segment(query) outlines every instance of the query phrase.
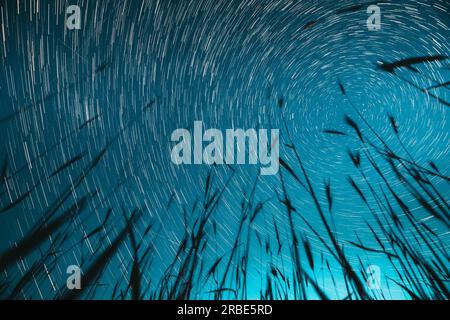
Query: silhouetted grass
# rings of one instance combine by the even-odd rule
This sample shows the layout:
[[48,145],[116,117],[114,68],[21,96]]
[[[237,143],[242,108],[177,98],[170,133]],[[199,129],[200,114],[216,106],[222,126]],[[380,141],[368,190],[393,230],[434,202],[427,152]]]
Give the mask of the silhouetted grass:
[[[359,145],[346,150],[348,163],[354,167],[354,173],[341,175],[345,185],[359,200],[370,215],[364,217],[366,235],[338,235],[339,222],[334,216],[339,206],[344,206],[329,179],[314,181],[284,118],[285,101],[282,97],[276,102],[281,113],[286,149],[294,158],[280,157],[279,188],[274,191],[276,206],[284,210],[282,216],[265,204],[272,199],[259,199],[257,189],[261,177],[256,176],[250,188],[245,188],[240,205],[219,207],[221,203],[228,204],[223,197],[237,171],[231,167],[226,181],[215,179],[215,166],[211,168],[194,203],[179,203],[173,191],[162,214],[172,214],[179,206],[184,229],[177,237],[178,243],[160,276],[156,277],[152,265],[162,224],[156,227],[153,221],[138,228],[144,209],[136,209],[117,232],[118,220],[114,218],[113,207],[108,208],[97,225],[92,226],[78,239],[70,238],[74,221],[87,222],[88,203],[97,193],[84,196],[65,210],[61,210],[73,192],[99,164],[109,149],[137,119],[131,121],[115,135],[56,198],[43,214],[44,218],[13,246],[0,255],[0,272],[11,272],[27,257],[33,262],[15,277],[0,283],[0,297],[17,299],[30,297],[34,291],[33,284],[43,282],[57,268],[60,261],[77,250],[81,256],[83,291],[68,291],[63,283],[57,283],[55,299],[93,298],[101,287],[105,272],[119,257],[126,275],[116,277],[108,292],[111,299],[197,299],[202,298],[229,299],[246,299],[258,286],[260,299],[329,299],[333,297],[345,299],[387,299],[393,286],[410,299],[449,299],[449,253],[438,233],[428,225],[429,218],[445,230],[450,227],[449,203],[437,186],[437,181],[447,184],[450,180],[431,160],[427,166],[419,164],[408,151],[402,140],[401,122],[389,114],[385,121],[399,141],[400,150],[395,150],[370,124],[352,101],[343,84],[338,82],[339,89],[360,120],[346,115],[343,121],[349,132],[329,129],[323,132],[337,139],[351,139]],[[384,258],[396,275],[395,279],[387,275],[384,290],[371,291],[366,284],[370,276],[364,268],[370,253]],[[223,210],[232,210],[240,216],[228,247],[218,254],[220,219]],[[73,169],[72,165],[84,158],[86,154],[81,153],[60,166],[48,178]],[[2,184],[7,178],[8,162],[6,157],[0,171]],[[125,177],[99,202],[104,203],[125,181]],[[266,229],[255,228],[261,216],[265,217]],[[332,286],[321,283],[326,272]],[[417,208],[430,217],[423,220],[417,213]],[[82,249],[91,241],[92,249],[86,252]],[[30,195],[31,188],[17,204]],[[256,268],[260,283],[254,281]],[[305,202],[312,203],[312,207],[303,208]],[[318,218],[318,223],[309,219],[311,215]],[[142,112],[153,106],[152,101]]]

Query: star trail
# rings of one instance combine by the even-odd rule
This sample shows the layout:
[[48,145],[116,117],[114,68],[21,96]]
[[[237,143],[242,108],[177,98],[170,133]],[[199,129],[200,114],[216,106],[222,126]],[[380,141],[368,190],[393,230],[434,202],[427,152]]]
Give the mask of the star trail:
[[[267,299],[367,298],[384,299],[449,299],[450,156],[449,114],[450,98],[450,7],[447,0],[370,2],[366,1],[226,0],[71,1],[5,0],[0,1],[0,264],[0,298],[29,299]],[[259,165],[224,163],[178,165],[171,161],[172,131],[179,129],[193,130],[194,122],[201,120],[206,128],[279,130],[279,172],[274,175],[259,175]],[[74,265],[81,268],[82,290],[70,290],[66,285],[68,267]],[[80,7],[80,28],[67,29],[68,5]],[[368,30],[369,5],[380,7],[380,29]],[[369,283],[375,265],[381,273],[375,290]]]

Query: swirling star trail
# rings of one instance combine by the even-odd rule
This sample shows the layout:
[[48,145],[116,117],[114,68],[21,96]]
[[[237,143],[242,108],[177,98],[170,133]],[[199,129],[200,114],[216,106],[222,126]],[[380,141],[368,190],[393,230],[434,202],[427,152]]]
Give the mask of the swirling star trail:
[[[66,295],[67,266],[79,265],[92,281],[79,297],[94,298],[128,298],[173,298],[167,292],[186,298],[261,298],[266,292],[269,275],[285,274],[291,281],[295,270],[288,204],[293,206],[292,218],[304,272],[331,298],[342,299],[348,295],[340,264],[326,247],[332,245],[297,158],[298,154],[333,232],[355,270],[364,270],[371,265],[379,265],[383,273],[381,290],[372,294],[378,298],[411,298],[398,284],[399,275],[380,246],[391,241],[380,229],[376,217],[388,228],[381,212],[389,212],[388,202],[405,226],[409,216],[395,200],[394,191],[418,222],[429,228],[426,238],[448,256],[449,190],[449,119],[450,41],[450,17],[448,0],[378,2],[381,13],[381,29],[367,30],[367,1],[222,0],[76,1],[81,13],[80,30],[66,28],[68,1],[0,1],[0,92],[2,97],[0,119],[0,166],[2,178],[0,204],[0,297],[48,299]],[[176,165],[170,160],[171,134],[177,127],[191,130],[195,120],[202,121],[207,128],[280,129],[280,175],[258,177],[258,165]],[[162,291],[161,287],[182,272],[183,265],[197,265],[190,288]],[[273,288],[282,288],[275,298],[315,298],[319,292],[308,284],[305,296],[281,284],[280,276]],[[205,215],[195,216],[207,207],[208,195],[219,202],[205,224],[205,234],[195,246],[194,238]],[[404,241],[423,241],[415,228],[404,227]],[[245,268],[245,280],[224,274],[228,261],[230,270]],[[140,297],[129,284],[139,268]],[[365,139],[362,143],[344,116],[356,122]],[[249,217],[259,202],[261,207],[253,222],[242,216],[247,204]],[[23,248],[12,264],[5,264],[13,248]],[[388,163],[386,145],[401,156]],[[369,159],[375,161],[392,188],[392,193]],[[424,243],[421,252],[425,258],[437,253]],[[413,61],[404,59],[435,56],[440,58]],[[30,235],[41,241],[21,242]],[[408,177],[399,180],[395,167]],[[93,268],[103,258],[104,268]],[[57,221],[64,214],[70,223]],[[400,253],[386,249],[392,257]],[[378,242],[370,229],[381,236]],[[419,199],[423,193],[428,205]]]

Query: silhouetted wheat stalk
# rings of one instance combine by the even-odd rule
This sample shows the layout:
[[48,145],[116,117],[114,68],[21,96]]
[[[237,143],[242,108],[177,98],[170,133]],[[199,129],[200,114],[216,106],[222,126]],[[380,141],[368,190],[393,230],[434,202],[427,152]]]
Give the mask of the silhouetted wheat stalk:
[[[369,123],[350,99],[343,84],[339,83],[340,92],[361,120],[362,125],[348,115],[343,119],[351,133],[330,129],[323,132],[339,139],[351,138],[359,143],[360,149],[347,151],[350,163],[355,167],[357,176],[346,176],[347,185],[364,204],[375,223],[366,222],[367,229],[374,241],[364,241],[356,234],[356,240],[346,240],[344,236],[337,237],[338,221],[333,217],[336,201],[330,181],[320,182],[312,180],[289,129],[283,114],[284,99],[278,99],[287,151],[294,155],[295,163],[290,165],[284,158],[280,158],[279,189],[274,195],[286,215],[277,218],[265,205],[267,200],[258,199],[256,191],[260,177],[256,176],[249,193],[245,192],[239,208],[233,208],[241,215],[230,248],[214,259],[206,259],[208,250],[213,250],[217,236],[217,222],[220,218],[219,205],[235,174],[233,167],[226,181],[220,186],[214,177],[215,168],[211,167],[204,184],[204,189],[193,204],[181,203],[184,226],[175,254],[159,279],[152,275],[152,263],[161,226],[157,227],[153,221],[144,223],[144,233],[137,225],[142,222],[142,209],[136,208],[129,217],[123,209],[124,226],[117,228],[121,220],[113,217],[114,208],[109,208],[97,227],[86,232],[81,239],[71,239],[71,233],[76,227],[75,221],[88,221],[89,204],[98,194],[93,191],[69,205],[70,195],[99,164],[111,146],[127,128],[121,130],[82,170],[75,178],[72,184],[61,192],[43,214],[43,218],[19,242],[0,254],[0,272],[5,273],[25,265],[25,259],[30,259],[32,264],[0,283],[0,297],[14,299],[34,297],[36,293],[35,283],[43,282],[57,267],[64,257],[75,249],[82,253],[84,291],[68,291],[63,284],[54,284],[55,298],[64,299],[95,298],[103,275],[114,260],[120,258],[127,273],[124,277],[117,276],[116,282],[111,291],[111,299],[185,299],[216,298],[247,299],[256,283],[249,283],[249,274],[256,256],[255,245],[264,255],[268,264],[259,270],[260,278],[260,299],[329,299],[333,291],[318,280],[317,271],[327,272],[337,292],[342,289],[337,281],[341,279],[346,293],[343,299],[387,299],[385,291],[370,292],[366,286],[369,276],[364,268],[363,253],[375,253],[384,256],[397,275],[396,279],[387,278],[388,294],[390,286],[395,285],[410,299],[449,299],[449,255],[446,246],[424,220],[420,220],[410,208],[411,199],[444,228],[448,229],[450,225],[449,203],[436,185],[438,179],[447,185],[450,180],[431,160],[428,167],[419,164],[408,151],[402,140],[400,128],[392,115],[387,115],[387,123],[401,146],[401,150],[394,150]],[[289,187],[301,191],[301,196],[311,200],[325,234],[320,234],[317,227],[307,219],[301,206],[295,205]],[[271,214],[269,225],[274,236],[265,239],[252,228],[264,210]],[[49,179],[71,168],[73,164],[86,158],[84,152],[69,160],[43,179]],[[33,187],[0,210],[0,214],[9,214],[9,210],[19,206],[34,191]],[[8,175],[8,157],[5,156],[0,168],[1,188],[16,174]],[[305,233],[300,230],[307,228],[329,255],[327,258],[314,247]],[[362,252],[357,258],[358,264],[350,264],[351,258],[346,252],[346,246]],[[334,259],[341,270],[341,275],[331,270],[330,263]],[[375,183],[368,178],[368,169],[380,180]],[[167,215],[175,199],[172,193],[166,208]],[[92,250],[86,254],[83,247],[92,241]],[[320,201],[319,189],[323,189],[326,201]],[[119,253],[125,248],[130,254],[125,258]],[[286,229],[286,234],[282,234],[279,220]],[[120,181],[112,193],[124,182]],[[423,253],[424,247],[428,252],[427,257]]]

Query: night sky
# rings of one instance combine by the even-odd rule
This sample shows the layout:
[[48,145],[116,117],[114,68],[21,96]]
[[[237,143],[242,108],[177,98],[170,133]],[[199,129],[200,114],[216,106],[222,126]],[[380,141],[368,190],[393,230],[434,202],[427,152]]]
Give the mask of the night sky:
[[[443,86],[429,90],[442,101],[436,99],[421,90],[450,80],[450,59],[414,65],[415,70],[400,68],[393,73],[383,72],[376,64],[421,56],[450,55],[450,5],[449,1],[390,1],[377,3],[381,10],[381,30],[369,31],[366,24],[369,2],[343,1],[247,0],[72,1],[0,0],[0,165],[7,159],[7,177],[1,186],[0,207],[4,208],[26,193],[22,202],[0,214],[0,254],[12,247],[42,222],[48,209],[65,189],[74,187],[56,215],[70,207],[84,196],[97,191],[81,214],[65,226],[68,239],[55,253],[58,258],[53,269],[32,281],[18,294],[17,298],[52,299],[65,286],[67,265],[81,265],[84,271],[124,227],[124,217],[138,207],[144,213],[134,228],[137,238],[143,241],[143,248],[154,247],[150,263],[142,271],[142,285],[155,288],[175,255],[186,230],[184,210],[190,211],[198,198],[203,196],[207,176],[211,173],[213,186],[219,188],[230,179],[208,229],[208,245],[201,257],[207,271],[218,257],[229,255],[238,229],[242,201],[249,198],[259,167],[250,165],[174,165],[170,160],[171,134],[177,128],[192,129],[195,120],[203,121],[206,128],[280,129],[280,157],[300,175],[294,152],[288,147],[290,134],[321,202],[326,207],[324,184],[330,183],[333,194],[333,220],[339,240],[354,267],[378,265],[382,271],[381,290],[387,299],[409,297],[388,278],[399,279],[386,257],[376,252],[367,252],[348,244],[361,239],[369,248],[378,246],[367,225],[377,229],[373,214],[347,180],[350,175],[364,193],[370,192],[346,152],[361,148],[361,144],[343,118],[347,115],[362,124],[352,104],[386,143],[407,157],[389,122],[389,114],[396,119],[401,140],[412,157],[423,166],[429,166],[430,159],[447,177],[450,171],[449,108],[443,101],[450,101],[449,87]],[[271,264],[290,273],[289,234],[285,207],[279,200],[283,193],[279,175],[259,177],[254,199],[265,203],[251,227],[252,235],[244,234],[239,242],[250,247],[248,278],[248,298],[258,299]],[[294,217],[296,230],[311,243],[316,263],[314,277],[331,298],[341,299],[347,296],[343,280],[336,277],[334,286],[325,266],[326,259],[337,275],[339,266],[318,238],[298,215],[303,216],[321,236],[326,233],[311,199],[285,168],[280,167],[290,199],[297,210]],[[117,283],[125,289],[130,274],[131,245],[127,239],[120,247],[84,298],[109,299]],[[425,222],[449,250],[450,231],[421,207],[400,182],[393,180],[392,185],[418,219]],[[55,234],[0,274],[0,281],[10,290],[51,245]],[[81,9],[81,30],[65,29],[66,6],[77,3]],[[361,168],[378,193],[387,189],[376,173],[363,158]],[[267,241],[276,249],[275,223],[284,246],[279,257],[271,259],[264,248]],[[193,298],[212,298],[213,280],[193,289]],[[106,145],[108,150],[78,186],[73,187],[78,177]],[[106,217],[110,208],[107,236],[86,238]],[[450,197],[449,182],[435,177],[432,181],[447,203]],[[389,180],[396,174],[380,157],[374,157]],[[71,159],[77,160],[56,174],[52,174]],[[373,141],[377,141],[366,125],[360,125]],[[373,197],[367,197],[369,206],[376,209],[377,203]],[[406,238],[415,238],[414,230],[405,229]],[[147,224],[154,225],[148,236],[143,236]],[[347,135],[326,134],[324,130],[335,130]],[[342,94],[338,82],[345,86],[346,96]],[[424,246],[421,251],[426,257],[430,250]],[[231,276],[226,286],[234,287]]]

